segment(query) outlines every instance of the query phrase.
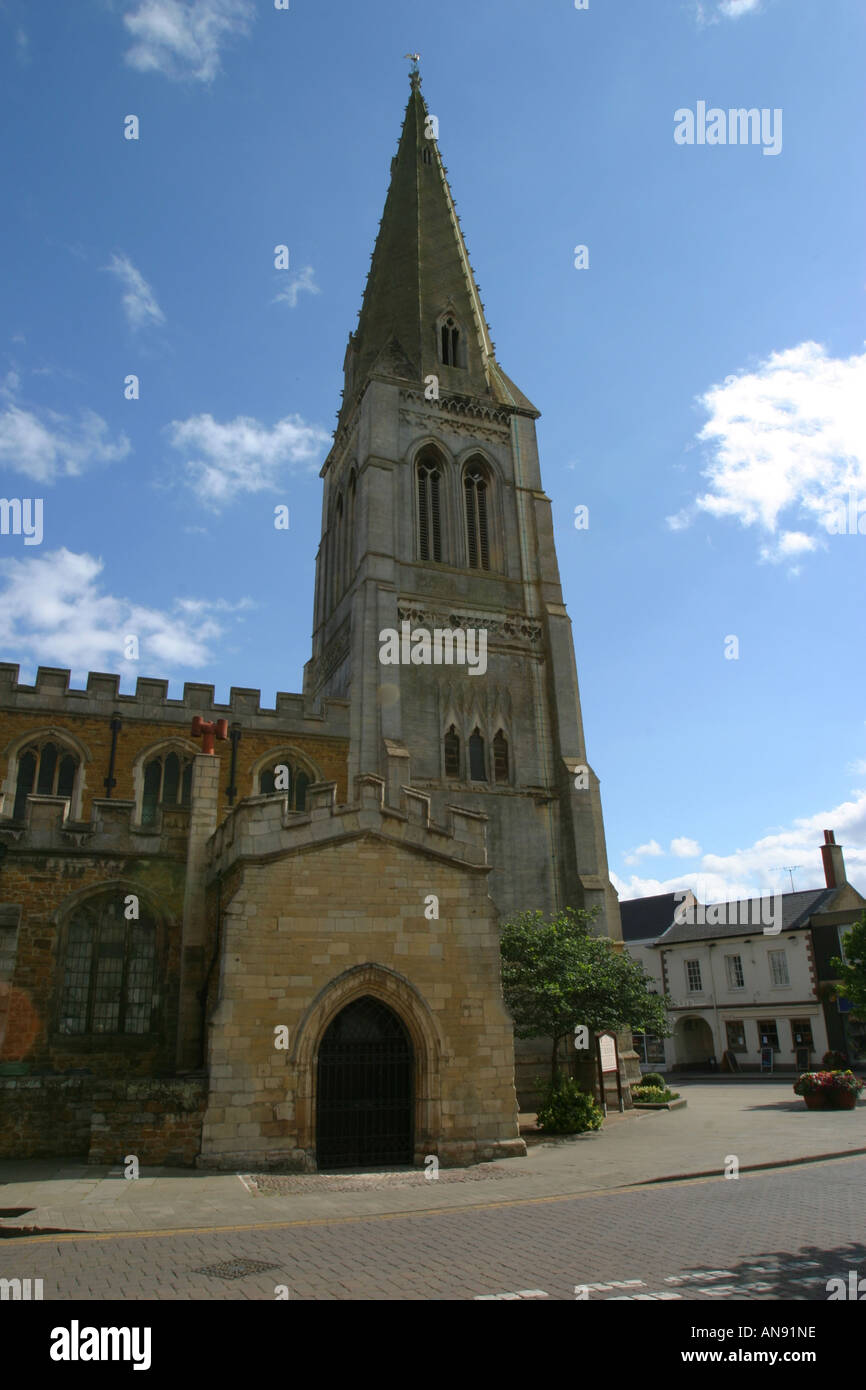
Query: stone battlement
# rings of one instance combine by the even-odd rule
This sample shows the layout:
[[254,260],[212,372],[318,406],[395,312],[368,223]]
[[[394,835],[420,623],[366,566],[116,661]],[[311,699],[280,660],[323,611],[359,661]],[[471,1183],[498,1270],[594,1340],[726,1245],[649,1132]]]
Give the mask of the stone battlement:
[[70,688],[70,669],[38,667],[35,684],[19,684],[19,665],[0,662],[0,708],[109,716],[115,712],[121,716],[185,724],[194,713],[209,719],[242,719],[246,727],[299,730],[302,725],[309,725],[309,732],[322,733],[325,724],[329,734],[348,737],[348,701],[329,698],[317,705],[300,694],[278,692],[274,708],[262,707],[260,689],[231,687],[228,704],[216,703],[214,685],[184,682],[182,699],[169,699],[167,680],[143,677],[137,677],[135,694],[119,693],[120,675],[89,672],[85,689]]
[[24,827],[8,821],[0,821],[0,842],[19,851],[41,850],[56,854],[79,851],[89,855],[111,853],[170,854],[172,843],[185,858],[185,842],[189,827],[189,812],[181,808],[159,810],[157,825],[140,826],[135,819],[136,807],[133,801],[95,797],[92,802],[92,819],[88,823],[69,820],[70,801],[67,797],[31,795],[28,800]]
[[209,869],[214,872],[224,871],[239,859],[263,857],[297,851],[332,840],[368,832],[399,840],[408,847],[487,871],[486,815],[450,806],[448,827],[437,826],[430,820],[430,797],[406,785],[401,788],[398,807],[385,804],[385,779],[366,773],[355,778],[355,801],[349,806],[336,805],[336,783],[316,783],[307,790],[307,809],[303,812],[289,812],[287,797],[274,794],[247,798],[239,803],[216,830],[209,843]]

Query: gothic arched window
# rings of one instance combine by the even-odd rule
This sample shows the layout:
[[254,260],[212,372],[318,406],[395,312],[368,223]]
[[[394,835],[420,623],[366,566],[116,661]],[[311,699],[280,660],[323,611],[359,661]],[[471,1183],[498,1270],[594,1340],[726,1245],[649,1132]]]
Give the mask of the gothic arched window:
[[444,743],[444,753],[445,777],[460,779],[460,739],[453,724],[445,734]]
[[508,742],[501,728],[493,739],[494,779],[496,783],[508,783],[510,779],[509,774],[509,759]]
[[487,775],[484,740],[480,731],[476,726],[469,740],[470,780],[487,782]]
[[419,559],[437,562],[442,562],[441,512],[441,494],[442,474],[437,454],[432,450],[425,453],[417,463],[418,531]]
[[56,738],[47,736],[26,745],[19,754],[13,817],[17,821],[25,817],[27,796],[33,794],[72,798],[80,761],[78,755],[70,751]]
[[166,750],[150,758],[144,766],[143,790],[141,812],[141,825],[153,825],[156,821],[158,807],[163,806],[172,808],[179,807],[188,808],[191,803],[191,786],[193,766],[192,756],[178,753],[172,750]]
[[490,570],[489,501],[490,484],[487,470],[479,463],[472,463],[466,467],[464,475],[464,491],[468,563],[470,568]]
[[286,757],[278,758],[259,772],[259,794],[286,793],[291,810],[302,811],[306,810],[306,796],[311,780],[309,773]]
[[128,893],[120,886],[110,894],[103,893],[75,908],[67,922],[58,1031],[63,1034],[147,1034],[155,1029],[154,996],[156,953],[156,926],[153,917],[144,909],[137,920],[127,920],[125,915]]
[[440,352],[442,364],[455,367],[459,365],[458,359],[460,332],[459,328],[453,317],[449,316],[441,323],[440,334]]

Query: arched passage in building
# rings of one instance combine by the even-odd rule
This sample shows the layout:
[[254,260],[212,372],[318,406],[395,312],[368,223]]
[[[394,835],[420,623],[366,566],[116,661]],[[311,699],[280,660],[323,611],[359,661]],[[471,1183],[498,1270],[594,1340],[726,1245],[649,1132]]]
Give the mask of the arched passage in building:
[[329,1023],[318,1048],[316,1099],[316,1156],[319,1169],[412,1164],[414,1153],[414,1055],[411,1037],[398,1015],[380,999],[365,994],[346,1005]]
[[708,1023],[701,1016],[687,1016],[678,1020],[674,1029],[674,1038],[676,1054],[676,1066],[681,1067],[691,1067],[704,1066],[714,1055],[713,1035]]

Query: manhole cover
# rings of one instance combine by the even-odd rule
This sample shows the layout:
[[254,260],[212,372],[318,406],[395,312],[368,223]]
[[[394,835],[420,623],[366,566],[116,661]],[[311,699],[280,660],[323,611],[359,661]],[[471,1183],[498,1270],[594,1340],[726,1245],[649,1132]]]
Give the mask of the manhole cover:
[[242,1258],[233,1260],[229,1260],[196,1269],[192,1272],[210,1277],[226,1279],[233,1279],[242,1278],[252,1274],[278,1268],[275,1264],[249,1259]]

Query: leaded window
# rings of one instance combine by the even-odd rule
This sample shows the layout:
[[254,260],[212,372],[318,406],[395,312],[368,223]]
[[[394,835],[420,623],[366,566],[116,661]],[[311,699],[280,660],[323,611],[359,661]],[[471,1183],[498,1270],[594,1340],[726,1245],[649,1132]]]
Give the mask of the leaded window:
[[287,795],[290,810],[301,811],[306,810],[306,796],[311,780],[307,772],[285,759],[279,759],[262,769],[259,775],[259,793],[264,794],[281,793]]
[[192,757],[180,754],[175,751],[165,751],[154,756],[145,763],[141,821],[141,825],[153,825],[156,821],[157,811],[160,806],[172,808],[178,807],[187,808],[191,805],[191,789],[193,765]]
[[142,913],[137,920],[126,920],[130,894],[119,888],[114,893],[89,900],[75,909],[67,925],[59,1026],[60,1033],[72,1035],[93,1034],[142,1035],[154,1030],[156,928],[152,916]]
[[48,737],[29,743],[19,754],[13,817],[16,821],[24,819],[28,794],[34,794],[72,798],[76,775],[79,765],[79,758],[55,739]]

